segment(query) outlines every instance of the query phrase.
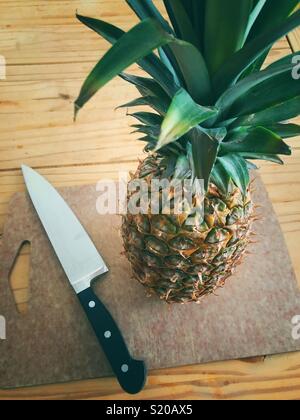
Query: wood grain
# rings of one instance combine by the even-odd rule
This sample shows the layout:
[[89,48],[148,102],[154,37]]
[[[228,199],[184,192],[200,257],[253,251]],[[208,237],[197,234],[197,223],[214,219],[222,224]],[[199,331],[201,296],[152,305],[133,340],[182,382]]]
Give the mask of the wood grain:
[[[9,200],[15,192],[25,190],[19,166],[24,163],[36,168],[56,186],[90,184],[104,178],[117,178],[118,171],[127,171],[135,168],[138,157],[142,155],[142,146],[130,132],[130,117],[126,118],[126,110],[113,110],[120,104],[136,97],[135,89],[118,79],[114,80],[95,97],[82,112],[76,125],[72,120],[73,102],[86,75],[107,48],[107,43],[77,22],[74,16],[76,9],[83,14],[100,17],[128,30],[137,20],[123,0],[90,0],[84,1],[0,0],[0,54],[5,56],[7,64],[7,80],[0,83],[0,236],[3,230]],[[298,399],[300,395],[300,354],[290,354],[250,362],[238,361],[152,372],[146,390],[137,398],[152,399],[164,398],[177,399]],[[299,139],[294,139],[289,142],[294,148],[294,155],[286,160],[287,165],[283,167],[265,163],[261,165],[261,172],[284,233],[300,285],[299,237],[300,231],[300,154]],[[0,393],[0,398],[88,398],[128,399],[128,395],[121,393],[115,379],[100,380],[11,391]],[[26,310],[26,272],[30,255],[27,249],[21,256],[13,282],[20,308]],[[300,31],[296,30],[289,38],[278,42],[268,58],[268,63],[287,54],[292,46],[295,52],[300,50]],[[138,67],[133,65],[132,70],[140,74]]]

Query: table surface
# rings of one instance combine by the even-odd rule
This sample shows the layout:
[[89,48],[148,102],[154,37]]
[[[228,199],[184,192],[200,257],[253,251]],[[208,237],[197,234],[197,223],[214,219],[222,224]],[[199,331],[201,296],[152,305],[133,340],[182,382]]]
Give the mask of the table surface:
[[[5,57],[7,65],[7,79],[0,82],[0,241],[7,215],[9,198],[17,191],[24,191],[24,185],[20,169],[22,162],[42,172],[56,187],[94,183],[103,178],[116,179],[119,171],[134,170],[142,154],[141,145],[131,133],[130,117],[126,117],[126,110],[114,110],[119,105],[137,97],[135,89],[119,79],[115,79],[94,98],[81,113],[77,123],[73,124],[73,103],[87,74],[107,48],[107,43],[75,20],[76,8],[82,14],[102,18],[126,29],[134,25],[137,19],[123,0],[63,0],[0,0],[0,54]],[[300,353],[239,361],[234,361],[161,370],[150,372],[148,383],[144,391],[135,398],[121,392],[116,380],[112,378],[0,392],[0,399],[20,398],[95,399],[300,399]],[[261,164],[261,173],[282,228],[300,285],[299,237],[300,233],[300,148],[295,138],[288,142],[293,148],[293,156],[285,159],[285,167],[266,163]],[[28,301],[28,285],[30,269],[30,248],[27,244],[22,250],[12,273],[11,282],[19,311],[25,315]],[[297,52],[300,48],[300,30],[278,42],[268,58],[269,62],[286,55],[292,47]],[[132,69],[137,75],[141,71],[134,65]]]

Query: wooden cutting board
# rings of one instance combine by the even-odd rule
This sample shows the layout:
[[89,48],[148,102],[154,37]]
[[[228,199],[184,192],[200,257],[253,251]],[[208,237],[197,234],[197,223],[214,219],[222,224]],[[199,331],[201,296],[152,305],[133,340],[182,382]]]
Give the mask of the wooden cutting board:
[[[119,324],[134,357],[144,359],[150,369],[289,352],[300,350],[300,341],[292,338],[292,318],[300,312],[300,294],[281,230],[263,185],[258,178],[256,182],[255,202],[261,206],[261,218],[255,225],[258,242],[251,246],[251,253],[222,290],[206,299],[201,305],[192,304],[169,306],[155,298],[147,298],[144,288],[132,279],[129,265],[122,253],[122,243],[119,231],[120,216],[99,216],[96,211],[97,192],[95,186],[87,186],[62,189],[61,193],[80,219],[104,257],[110,269],[109,274],[94,285],[95,291],[105,303]],[[15,194],[10,204],[9,218],[5,226],[0,255],[0,314],[7,319],[7,339],[0,342],[0,388],[30,386],[101,377],[111,375],[111,370],[55,255],[27,195]],[[8,278],[20,245],[26,240],[31,241],[32,251],[29,312],[24,316],[18,314]]]

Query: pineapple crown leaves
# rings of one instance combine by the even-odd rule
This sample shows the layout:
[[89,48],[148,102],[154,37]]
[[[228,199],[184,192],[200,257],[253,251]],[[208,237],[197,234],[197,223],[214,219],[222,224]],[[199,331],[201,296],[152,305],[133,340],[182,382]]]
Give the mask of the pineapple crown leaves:
[[[192,175],[204,178],[206,189],[211,179],[223,192],[234,182],[245,193],[249,182],[249,169],[254,167],[246,159],[262,159],[282,164],[279,154],[287,155],[292,152],[283,140],[300,134],[299,125],[285,123],[300,114],[300,82],[292,77],[295,53],[287,56],[263,70],[262,66],[273,44],[300,24],[300,10],[294,11],[299,4],[299,0],[227,0],[225,7],[223,0],[164,0],[167,17],[162,15],[152,0],[125,0],[142,22],[127,32],[102,20],[76,15],[80,21],[113,45],[102,58],[87,78],[75,103],[75,115],[93,95],[117,75],[137,87],[141,97],[122,106],[127,108],[149,105],[157,114],[139,112],[132,114],[139,122],[138,132],[147,134],[142,140],[147,142],[146,150],[164,156],[168,174],[176,174],[176,162],[189,162]],[[124,70],[135,62],[151,77],[142,77],[126,74]]]
[[217,108],[200,106],[193,100],[186,90],[182,88],[176,94],[161,125],[161,130],[157,145],[155,150],[157,151],[168,144],[178,140],[192,129],[205,121],[218,115],[218,111]]

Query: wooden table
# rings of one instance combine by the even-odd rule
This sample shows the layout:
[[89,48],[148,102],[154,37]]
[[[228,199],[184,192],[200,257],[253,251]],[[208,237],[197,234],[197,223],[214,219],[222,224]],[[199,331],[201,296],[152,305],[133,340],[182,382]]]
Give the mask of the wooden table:
[[[38,170],[57,186],[89,184],[104,178],[116,178],[118,171],[133,170],[137,164],[137,157],[142,155],[141,145],[130,132],[130,118],[125,117],[126,111],[113,109],[118,105],[136,97],[136,90],[119,79],[114,80],[95,97],[82,112],[77,123],[73,123],[73,102],[86,75],[107,48],[107,43],[75,20],[76,8],[83,14],[103,18],[126,29],[134,25],[136,18],[123,0],[50,0],[0,0],[0,55],[5,56],[7,63],[7,79],[0,82],[0,236],[7,213],[7,203],[14,192],[25,190],[20,168],[23,162]],[[272,357],[163,370],[151,372],[146,389],[135,398],[144,399],[300,399],[300,353]],[[282,227],[300,285],[299,237],[300,233],[300,148],[296,138],[289,142],[294,150],[293,156],[286,159],[287,165],[283,167],[267,164],[261,164],[261,172]],[[114,379],[97,380],[4,392],[0,392],[0,398],[85,398],[128,399]],[[12,275],[11,281],[20,312],[26,312],[30,248],[24,247]],[[300,49],[300,31],[296,31],[290,37],[277,43],[268,60],[278,59],[289,52],[291,47],[296,51]],[[133,70],[139,72],[134,65]]]

